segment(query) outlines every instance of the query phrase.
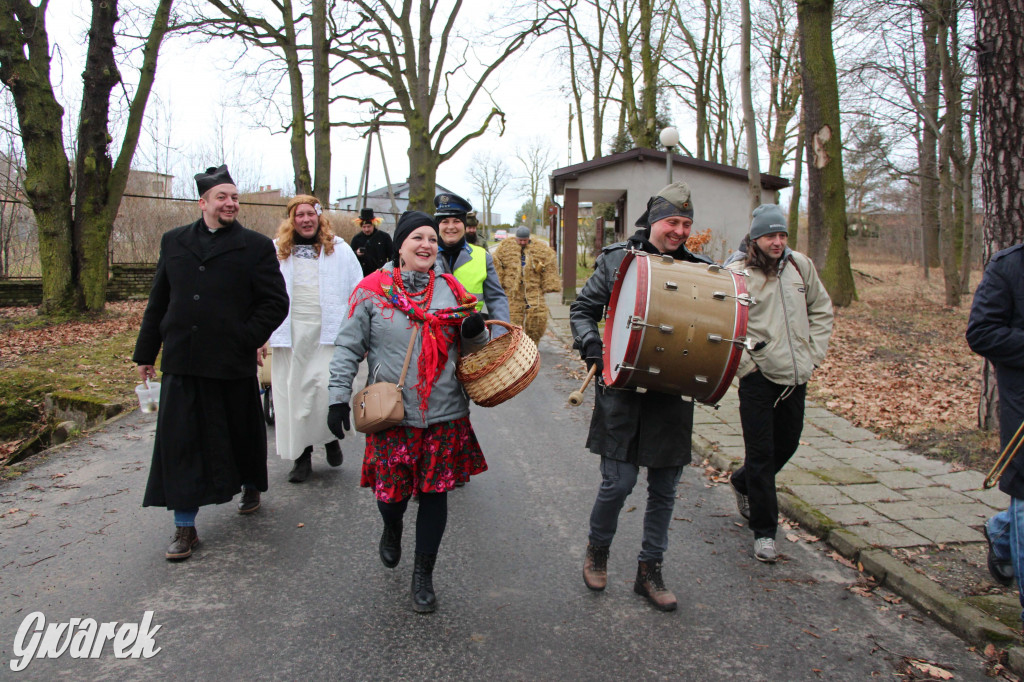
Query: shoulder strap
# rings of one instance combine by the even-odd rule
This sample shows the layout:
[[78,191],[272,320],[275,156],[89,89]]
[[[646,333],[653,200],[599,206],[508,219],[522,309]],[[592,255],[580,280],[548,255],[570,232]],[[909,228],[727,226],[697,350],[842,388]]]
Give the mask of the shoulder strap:
[[414,324],[414,333],[411,335],[401,374],[398,383],[399,390],[403,388],[408,368],[410,363],[415,341],[419,331],[419,326]]

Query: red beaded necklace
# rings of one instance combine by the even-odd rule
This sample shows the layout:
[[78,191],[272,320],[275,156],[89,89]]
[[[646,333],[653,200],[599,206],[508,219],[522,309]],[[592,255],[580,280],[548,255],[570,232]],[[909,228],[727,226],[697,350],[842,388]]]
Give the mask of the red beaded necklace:
[[401,276],[402,272],[400,267],[395,267],[392,272],[392,278],[396,290],[404,295],[410,302],[415,307],[419,308],[421,312],[427,311],[431,305],[435,284],[435,271],[429,270],[429,280],[427,286],[422,290],[414,292],[408,292],[405,288]]

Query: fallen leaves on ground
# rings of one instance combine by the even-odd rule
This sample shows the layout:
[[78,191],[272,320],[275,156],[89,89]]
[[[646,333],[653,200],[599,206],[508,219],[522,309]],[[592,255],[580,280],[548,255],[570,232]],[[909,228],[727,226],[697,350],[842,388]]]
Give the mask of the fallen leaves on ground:
[[[845,308],[837,308],[833,333],[825,360],[810,384],[811,395],[829,409],[856,424],[905,442],[923,430],[965,431],[976,429],[976,407],[980,393],[981,359],[970,351],[964,336],[971,298],[965,295],[960,309],[945,308],[940,275],[926,281],[918,267],[858,263],[856,267],[874,278],[856,277],[859,300]],[[972,285],[979,280],[975,272]]]
[[[41,352],[65,346],[88,343],[100,338],[104,338],[127,331],[139,330],[146,301],[125,301],[107,304],[107,311],[110,316],[95,320],[72,321],[44,327],[19,329],[7,329],[0,332],[0,362],[5,362],[27,354]],[[13,320],[30,319],[34,316],[34,309],[16,308],[18,309],[2,309],[7,312],[0,317]]]

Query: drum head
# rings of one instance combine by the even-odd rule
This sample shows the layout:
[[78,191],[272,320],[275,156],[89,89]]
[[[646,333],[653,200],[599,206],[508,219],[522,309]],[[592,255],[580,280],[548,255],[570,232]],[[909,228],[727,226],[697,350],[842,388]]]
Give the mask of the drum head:
[[607,386],[622,387],[629,382],[632,372],[621,365],[634,366],[643,338],[643,328],[633,330],[629,324],[631,318],[646,319],[650,283],[648,259],[628,253],[619,267],[619,273],[610,298],[604,333],[604,380]]

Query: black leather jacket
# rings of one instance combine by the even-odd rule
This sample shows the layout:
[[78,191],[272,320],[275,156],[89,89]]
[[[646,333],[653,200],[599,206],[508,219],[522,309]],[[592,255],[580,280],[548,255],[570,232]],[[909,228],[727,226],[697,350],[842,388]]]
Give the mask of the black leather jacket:
[[[655,468],[686,465],[691,459],[690,439],[692,434],[693,402],[688,398],[651,391],[639,393],[631,389],[623,390],[608,388],[598,381],[595,391],[595,403],[587,443],[590,452],[615,460]],[[591,338],[601,339],[597,326],[604,317],[619,266],[630,248],[654,254],[661,253],[648,240],[649,230],[645,227],[626,240],[604,248],[596,263],[595,270],[570,308],[570,322],[574,338],[574,347],[581,350]],[[691,253],[683,247],[669,255],[679,260],[708,263],[712,262],[708,257]]]

